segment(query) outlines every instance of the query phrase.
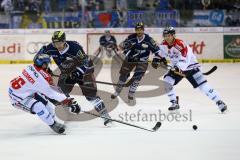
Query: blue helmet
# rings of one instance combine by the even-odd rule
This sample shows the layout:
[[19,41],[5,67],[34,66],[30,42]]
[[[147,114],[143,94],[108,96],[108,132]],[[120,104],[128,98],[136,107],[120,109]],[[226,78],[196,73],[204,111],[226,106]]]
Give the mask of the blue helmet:
[[35,65],[39,67],[42,67],[43,64],[47,64],[48,65],[51,61],[50,56],[46,54],[38,54],[34,57],[34,61],[33,59]]

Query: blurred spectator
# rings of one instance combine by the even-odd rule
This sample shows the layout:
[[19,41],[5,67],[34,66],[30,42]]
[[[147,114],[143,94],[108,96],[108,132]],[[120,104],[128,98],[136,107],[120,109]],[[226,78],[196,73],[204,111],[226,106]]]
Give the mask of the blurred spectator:
[[43,4],[44,6],[44,10],[45,14],[48,14],[52,12],[51,4],[51,0],[44,0]]
[[201,0],[201,2],[203,6],[204,11],[205,10],[208,9],[209,6],[211,2],[211,0]]
[[23,17],[23,22],[22,20],[21,28],[47,28],[47,24],[41,13],[36,11],[26,11]]
[[3,0],[1,4],[1,6],[4,10],[5,13],[7,17],[7,23],[9,24],[9,28],[13,28],[12,25],[11,13],[13,9],[13,7],[12,0]]
[[240,16],[239,11],[235,10],[237,11],[233,11],[226,13],[225,25],[228,26],[232,26],[237,27],[235,26],[240,26]]
[[118,15],[119,19],[118,24],[119,28],[120,26],[124,27],[127,22],[127,17],[126,19],[127,15],[127,7],[128,9],[127,1],[125,0],[116,0],[116,11]]
[[12,0],[3,0],[1,4],[1,7],[4,8],[5,13],[11,14],[10,13],[13,9],[13,7]]
[[27,5],[25,9],[28,11],[34,11],[39,12],[41,9],[41,2],[38,0],[29,0],[29,3],[28,1]]
[[143,9],[144,8],[143,4],[143,0],[137,0],[137,8],[139,9]]
[[236,0],[233,6],[237,9],[240,9],[240,0]]
[[61,11],[66,9],[67,4],[67,0],[57,0],[58,7],[58,11]]
[[12,26],[11,24],[12,28],[20,28],[21,23],[22,19],[22,16],[24,12],[25,8],[25,4],[24,0],[12,0],[13,6],[13,11],[11,12]]
[[68,8],[67,11],[74,12],[81,11],[81,7],[78,2],[77,0],[72,0],[72,2],[71,0]]
[[125,0],[116,0],[116,8],[120,11],[124,10],[125,12],[127,10],[128,6],[127,5],[127,1]]
[[156,10],[168,10],[172,9],[172,7],[169,1],[170,0],[156,0],[154,4],[156,6]]
[[101,0],[88,0],[87,2],[87,6],[85,6],[89,9],[87,10],[89,11],[104,10],[104,2]]

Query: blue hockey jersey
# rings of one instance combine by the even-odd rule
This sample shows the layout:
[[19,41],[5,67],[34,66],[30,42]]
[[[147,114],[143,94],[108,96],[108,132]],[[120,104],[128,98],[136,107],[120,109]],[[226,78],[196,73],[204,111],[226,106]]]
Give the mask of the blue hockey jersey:
[[64,61],[72,59],[76,59],[81,60],[83,65],[79,66],[77,66],[83,74],[84,74],[89,67],[91,67],[89,62],[90,60],[86,54],[85,53],[82,47],[78,42],[74,41],[66,41],[66,47],[63,51],[59,51],[54,47],[53,43],[48,44],[47,46],[43,46],[39,51],[37,54],[47,54],[51,56],[60,69],[61,69],[61,65]]
[[155,54],[153,55],[158,56],[159,48],[155,41],[147,34],[145,34],[143,35],[143,39],[139,41],[136,33],[129,35],[125,41],[122,43],[129,43],[131,47],[128,49],[124,50],[124,53],[128,61],[132,62],[147,62],[149,58],[150,53]]

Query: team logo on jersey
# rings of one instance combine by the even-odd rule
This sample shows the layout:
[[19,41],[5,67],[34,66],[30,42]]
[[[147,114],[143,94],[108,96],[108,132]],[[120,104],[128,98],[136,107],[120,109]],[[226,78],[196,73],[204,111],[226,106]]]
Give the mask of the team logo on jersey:
[[81,51],[80,49],[77,53],[77,54],[81,60],[82,59],[84,58],[84,55]]
[[150,41],[154,47],[156,44],[156,43],[152,38]]
[[143,49],[144,48],[148,48],[148,45],[146,44],[142,44]]
[[72,58],[70,57],[66,57],[66,60],[72,60]]
[[33,84],[35,83],[34,79],[29,75],[25,69],[24,69],[22,73],[29,82]]

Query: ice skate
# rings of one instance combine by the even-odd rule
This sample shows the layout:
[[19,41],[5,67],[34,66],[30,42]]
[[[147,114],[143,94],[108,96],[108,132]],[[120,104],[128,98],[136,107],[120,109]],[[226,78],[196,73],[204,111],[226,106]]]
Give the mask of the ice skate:
[[65,125],[59,123],[55,121],[54,122],[51,126],[50,124],[50,128],[54,131],[59,134],[63,134],[65,131]]
[[221,112],[221,113],[225,113],[227,110],[227,105],[222,101],[220,100],[215,103],[218,105],[218,106]]

